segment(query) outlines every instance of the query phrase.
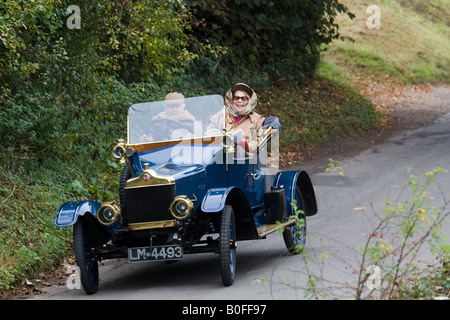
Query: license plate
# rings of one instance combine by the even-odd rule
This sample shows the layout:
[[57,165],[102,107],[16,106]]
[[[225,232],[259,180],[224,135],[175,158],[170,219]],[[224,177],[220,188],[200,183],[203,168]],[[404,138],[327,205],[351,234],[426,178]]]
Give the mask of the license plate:
[[128,257],[130,262],[155,260],[159,261],[164,260],[176,260],[183,259],[183,250],[181,246],[175,245],[168,245],[164,246],[141,247],[129,248],[128,251]]

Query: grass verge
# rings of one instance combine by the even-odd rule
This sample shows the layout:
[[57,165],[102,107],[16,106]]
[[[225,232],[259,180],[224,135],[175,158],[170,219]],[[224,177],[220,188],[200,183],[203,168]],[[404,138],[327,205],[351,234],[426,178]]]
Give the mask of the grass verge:
[[[267,115],[279,116],[282,127],[280,138],[280,145],[281,151],[280,160],[281,166],[290,165],[301,159],[297,156],[313,147],[336,138],[351,137],[365,134],[379,125],[379,117],[372,103],[338,78],[326,77],[318,75],[297,85],[287,84],[261,92],[258,112]],[[295,154],[296,158],[288,157]]]
[[[450,5],[449,1],[434,0],[428,1],[384,0],[372,1],[340,0],[357,16],[352,20],[345,16],[339,16],[337,21],[341,28],[340,33],[344,40],[337,40],[325,48],[324,60],[334,65],[356,82],[361,77],[367,77],[371,76],[387,78],[396,83],[409,84],[434,83],[450,83],[450,25],[447,20],[450,13]],[[369,5],[377,5],[380,9],[380,29],[369,29],[366,24],[373,12],[366,13]]]

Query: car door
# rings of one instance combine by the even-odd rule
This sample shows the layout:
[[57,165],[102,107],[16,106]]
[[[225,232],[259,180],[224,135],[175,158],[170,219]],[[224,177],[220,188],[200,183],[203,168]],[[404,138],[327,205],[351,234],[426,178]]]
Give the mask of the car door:
[[263,204],[263,189],[265,177],[260,170],[258,170],[258,160],[256,155],[240,157],[235,154],[228,156],[227,171],[227,186],[235,186],[240,188],[244,193],[251,208],[255,208]]

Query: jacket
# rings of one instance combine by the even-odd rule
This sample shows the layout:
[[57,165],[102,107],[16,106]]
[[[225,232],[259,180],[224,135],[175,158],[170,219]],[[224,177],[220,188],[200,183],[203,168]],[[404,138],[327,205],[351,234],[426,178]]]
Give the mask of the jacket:
[[243,117],[236,123],[234,117],[228,114],[228,113],[225,109],[210,118],[210,122],[206,129],[205,134],[207,136],[221,135],[223,132],[223,113],[225,113],[226,121],[226,128],[231,130],[234,135],[240,139],[236,142],[238,145],[242,140],[246,140],[248,147],[248,152],[252,153],[256,152],[257,145],[262,136],[265,117],[253,111],[247,115]]

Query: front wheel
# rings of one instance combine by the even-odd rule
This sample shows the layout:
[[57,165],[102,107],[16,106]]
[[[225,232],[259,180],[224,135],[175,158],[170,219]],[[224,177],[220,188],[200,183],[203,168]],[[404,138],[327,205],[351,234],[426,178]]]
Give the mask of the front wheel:
[[283,232],[283,236],[285,244],[290,254],[297,254],[303,251],[305,245],[306,239],[306,221],[304,211],[304,204],[300,189],[296,187],[294,199],[296,208],[295,213],[297,220],[296,224],[285,228]]
[[86,220],[80,216],[73,229],[74,252],[77,264],[80,269],[80,279],[84,289],[87,294],[93,294],[97,292],[98,288],[99,273],[98,264],[95,255],[94,248],[94,244],[89,232]]
[[225,286],[229,286],[233,284],[235,278],[236,264],[236,231],[234,214],[233,209],[230,205],[226,205],[222,211],[221,216],[220,232],[219,241],[219,256],[222,279]]

